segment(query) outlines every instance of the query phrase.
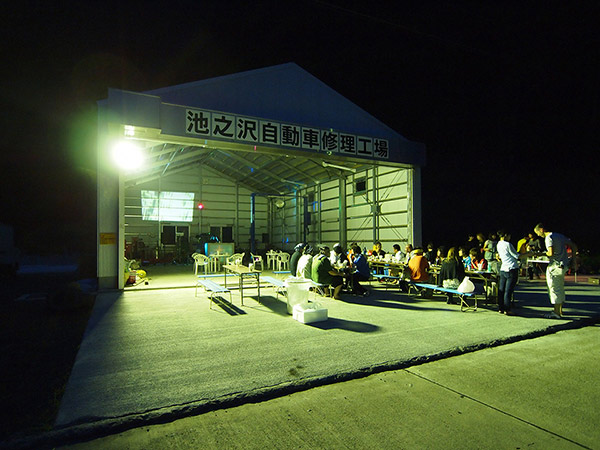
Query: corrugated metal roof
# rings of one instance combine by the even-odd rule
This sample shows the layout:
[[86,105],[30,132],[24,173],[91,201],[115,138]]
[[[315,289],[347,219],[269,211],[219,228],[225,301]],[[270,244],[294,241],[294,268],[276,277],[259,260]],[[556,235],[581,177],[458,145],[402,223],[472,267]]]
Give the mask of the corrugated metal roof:
[[[262,118],[324,129],[333,129],[359,135],[383,138],[390,140],[390,157],[386,160],[367,159],[323,152],[308,152],[301,149],[277,148],[211,140],[201,140],[202,144],[182,145],[181,141],[164,139],[147,143],[148,167],[144,172],[129,176],[125,183],[132,185],[142,181],[185,170],[192,164],[203,164],[256,192],[271,193],[284,193],[377,165],[407,166],[425,164],[424,145],[409,141],[294,63],[290,63],[149,91],[142,94],[124,93],[115,96],[113,112],[129,119],[122,124],[137,122],[131,117],[140,117],[147,122],[164,121],[165,108],[158,109],[162,103]],[[112,100],[109,94],[109,109]]]

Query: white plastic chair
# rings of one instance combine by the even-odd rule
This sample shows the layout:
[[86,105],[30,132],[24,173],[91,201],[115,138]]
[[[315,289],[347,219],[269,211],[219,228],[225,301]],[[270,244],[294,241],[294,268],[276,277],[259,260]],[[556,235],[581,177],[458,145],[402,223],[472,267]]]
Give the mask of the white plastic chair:
[[272,250],[271,250],[266,253],[267,259],[267,263],[268,269],[276,270],[277,259],[277,256],[279,252]]
[[198,253],[195,253],[191,256],[194,260],[195,275],[197,275],[198,271],[198,267],[204,267],[204,273],[208,275],[208,271],[210,262],[210,258],[202,254]]
[[263,260],[261,255],[252,254],[251,252],[252,261],[254,264],[255,270],[257,267],[257,265],[260,265],[260,270],[263,270]]
[[228,257],[227,258],[226,260],[228,265],[235,264],[236,264],[236,260],[240,259],[240,262],[243,261],[244,255],[245,257],[245,252],[243,253],[235,253]]
[[289,270],[289,262],[290,256],[288,253],[282,252],[277,255],[277,259],[278,271]]

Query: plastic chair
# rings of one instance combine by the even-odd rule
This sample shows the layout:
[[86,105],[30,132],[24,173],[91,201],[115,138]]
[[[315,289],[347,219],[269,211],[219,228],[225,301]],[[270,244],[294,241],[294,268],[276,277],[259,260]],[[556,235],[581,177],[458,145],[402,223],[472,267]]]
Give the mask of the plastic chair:
[[198,272],[198,267],[204,267],[204,273],[208,275],[208,271],[210,262],[210,258],[202,254],[198,253],[191,254],[194,261],[195,276]]
[[277,260],[278,270],[280,271],[285,270],[289,270],[289,262],[290,256],[288,253],[282,252],[277,255]]
[[260,265],[260,270],[263,270],[263,260],[261,255],[256,255],[251,253],[252,261],[254,264],[255,270],[257,267],[257,265]]
[[240,259],[240,262],[243,261],[244,255],[245,257],[245,252],[243,253],[235,253],[228,257],[227,258],[226,260],[228,265],[235,264],[236,264],[236,260]]

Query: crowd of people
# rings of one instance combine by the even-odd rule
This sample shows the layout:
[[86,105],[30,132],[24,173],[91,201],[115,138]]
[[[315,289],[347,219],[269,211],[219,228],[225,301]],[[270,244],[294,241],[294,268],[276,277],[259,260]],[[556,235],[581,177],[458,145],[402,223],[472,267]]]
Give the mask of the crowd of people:
[[[407,244],[403,251],[399,244],[394,244],[389,255],[382,247],[381,242],[376,242],[370,250],[361,247],[354,241],[346,251],[338,242],[331,250],[327,245],[320,245],[315,251],[310,244],[301,243],[296,246],[290,260],[290,270],[293,275],[311,280],[327,287],[334,299],[341,299],[341,294],[344,289],[352,294],[366,296],[371,292],[360,284],[371,277],[368,257],[399,264],[389,270],[389,277],[407,291],[407,284],[403,284],[403,279],[415,282],[431,282],[430,266],[439,266],[439,274],[435,283],[446,288],[456,289],[465,277],[465,271],[490,271],[498,274],[498,312],[508,315],[514,314],[511,309],[514,290],[520,274],[540,278],[541,270],[539,264],[521,264],[527,257],[542,255],[547,257],[546,281],[548,286],[550,300],[554,308],[549,317],[562,318],[562,306],[565,300],[564,285],[564,276],[569,268],[570,261],[568,252],[577,253],[577,246],[568,237],[552,231],[540,223],[535,226],[532,232],[519,239],[516,248],[511,242],[512,235],[504,230],[490,233],[486,238],[483,233],[469,235],[465,243],[457,246],[435,248],[431,242],[424,249]],[[447,303],[454,303],[453,295],[449,293]],[[383,269],[379,268],[379,273],[383,275]]]

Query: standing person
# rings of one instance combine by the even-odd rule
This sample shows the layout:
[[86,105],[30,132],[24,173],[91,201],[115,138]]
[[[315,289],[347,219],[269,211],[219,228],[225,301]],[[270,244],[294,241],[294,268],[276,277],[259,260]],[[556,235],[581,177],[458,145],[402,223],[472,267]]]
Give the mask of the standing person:
[[480,253],[482,253],[485,242],[485,235],[482,233],[477,233],[477,235],[476,235],[478,247],[477,247]]
[[569,260],[567,250],[567,245],[571,250],[573,255],[577,254],[578,249],[577,245],[569,238],[559,233],[553,232],[546,228],[542,223],[538,223],[534,228],[534,232],[539,236],[545,238],[546,254],[549,258],[549,263],[546,272],[546,278],[550,300],[554,310],[545,317],[549,318],[558,319],[562,318],[563,312],[563,305],[565,300],[564,277],[569,267]]
[[485,242],[483,248],[484,253],[484,257],[489,263],[496,260],[495,259],[497,240],[496,233],[490,233],[488,238]]
[[519,254],[510,242],[511,235],[502,230],[497,233],[500,240],[497,244],[497,250],[501,263],[499,278],[498,295],[498,302],[499,312],[508,315],[514,315],[511,310],[511,302],[515,287],[518,280],[519,260]]

